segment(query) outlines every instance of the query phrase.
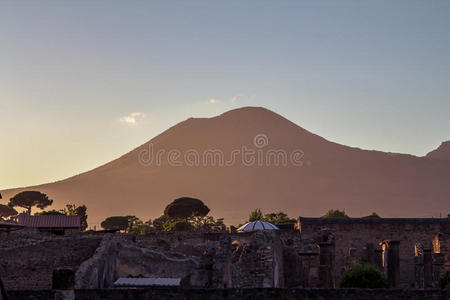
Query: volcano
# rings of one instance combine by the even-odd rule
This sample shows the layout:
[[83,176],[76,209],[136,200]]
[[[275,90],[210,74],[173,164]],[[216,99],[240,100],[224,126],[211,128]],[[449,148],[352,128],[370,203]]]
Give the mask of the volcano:
[[246,220],[250,211],[260,207],[264,212],[283,211],[292,216],[320,216],[330,209],[343,209],[351,216],[364,216],[374,211],[384,217],[429,217],[450,212],[450,160],[435,159],[431,156],[425,157],[365,150],[346,146],[331,142],[302,128],[272,111],[257,107],[244,107],[210,118],[190,118],[172,127],[135,149],[117,159],[90,171],[56,182],[35,186],[1,191],[4,201],[22,190],[39,190],[54,200],[54,207],[58,208],[67,203],[87,204],[90,226],[97,224],[110,215],[136,215],[144,220],[160,216],[168,203],[182,196],[199,198],[210,208],[213,216],[225,218],[227,224],[238,224]]

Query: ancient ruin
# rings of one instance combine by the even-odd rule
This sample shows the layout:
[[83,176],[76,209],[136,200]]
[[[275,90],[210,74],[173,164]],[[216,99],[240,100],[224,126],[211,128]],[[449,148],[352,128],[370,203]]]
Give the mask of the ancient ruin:
[[[332,295],[337,299],[345,299],[346,290],[337,288],[341,274],[358,261],[375,265],[387,275],[390,287],[401,289],[389,294],[386,290],[362,291],[353,298],[367,297],[369,292],[395,295],[401,291],[406,295],[412,291],[428,295],[426,299],[439,299],[447,292],[436,289],[437,279],[444,271],[450,269],[450,219],[322,218],[307,218],[299,217],[296,226],[285,226],[278,230],[261,230],[246,232],[151,232],[145,235],[130,235],[118,233],[86,232],[70,232],[63,236],[28,228],[1,234],[0,245],[0,275],[9,299],[70,299],[102,299],[107,293],[114,294],[117,299],[126,299],[130,293],[139,293],[169,298],[175,295],[192,295],[201,291],[206,299],[231,299],[237,295],[244,299],[246,291],[251,290],[265,298],[270,293],[284,299],[317,299],[318,295]],[[178,287],[136,289],[118,288],[113,285],[118,278],[165,278],[180,279]],[[311,288],[318,288],[315,295],[307,295]],[[215,294],[226,289],[228,294]]]

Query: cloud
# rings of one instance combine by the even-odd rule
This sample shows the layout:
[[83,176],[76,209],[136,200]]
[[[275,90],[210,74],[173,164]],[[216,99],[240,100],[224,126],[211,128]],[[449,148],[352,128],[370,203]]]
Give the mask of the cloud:
[[234,96],[230,99],[231,104],[232,103],[236,103],[240,98],[244,97],[244,94],[238,94]]
[[120,122],[127,124],[134,125],[138,124],[137,123],[137,118],[145,116],[140,112],[134,112],[132,113],[128,114],[130,115],[123,116],[120,118]]
[[220,101],[214,98],[210,98],[208,102],[210,104],[216,104]]

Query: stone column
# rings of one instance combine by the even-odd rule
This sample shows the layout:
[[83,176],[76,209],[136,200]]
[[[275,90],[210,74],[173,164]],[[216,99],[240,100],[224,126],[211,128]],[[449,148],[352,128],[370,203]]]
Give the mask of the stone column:
[[387,271],[389,286],[391,288],[395,288],[399,287],[400,279],[400,267],[399,246],[400,242],[398,241],[389,241],[387,244]]
[[432,256],[431,249],[427,248],[428,249],[424,249],[423,259],[424,277],[424,288],[431,288],[432,286],[432,277],[433,273],[432,262]]
[[439,278],[445,271],[444,259],[444,255],[441,253],[432,253],[432,274],[433,272],[432,279],[432,284],[433,288],[437,287],[437,283],[439,279]]
[[322,242],[318,243],[319,249],[319,288],[334,288],[333,271],[333,244],[328,242]]
[[383,250],[381,249],[375,249],[374,252],[375,253],[374,264],[380,271],[383,271]]
[[370,264],[375,265],[375,252],[374,245],[371,243],[367,243],[366,246],[366,255],[367,253],[366,261]]
[[415,269],[415,287],[418,288],[423,288],[424,286],[424,275],[423,254],[421,255],[417,255],[414,257]]
[[75,298],[74,290],[75,282],[75,273],[73,269],[53,269],[52,284],[52,289],[55,290],[55,300],[74,300]]

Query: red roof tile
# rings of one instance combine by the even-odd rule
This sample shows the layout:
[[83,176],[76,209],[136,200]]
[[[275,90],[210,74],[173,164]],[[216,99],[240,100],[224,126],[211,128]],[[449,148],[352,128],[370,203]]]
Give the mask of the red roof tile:
[[71,216],[51,215],[33,216],[25,214],[20,214],[18,217],[18,224],[28,227],[41,228],[80,228],[80,216]]

